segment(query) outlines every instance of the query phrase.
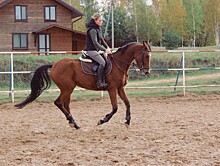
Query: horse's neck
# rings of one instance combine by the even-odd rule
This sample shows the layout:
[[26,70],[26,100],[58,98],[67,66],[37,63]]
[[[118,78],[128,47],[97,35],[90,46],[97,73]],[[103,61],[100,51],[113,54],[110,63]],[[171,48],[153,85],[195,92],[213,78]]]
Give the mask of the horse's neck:
[[114,54],[113,53],[113,57],[121,61],[122,62],[124,62],[126,64],[131,64],[134,58],[134,56],[133,52],[130,52],[126,50],[126,51],[123,52],[121,51]]
[[124,52],[117,52],[112,55],[113,59],[112,57],[112,62],[116,65],[118,69],[122,71],[122,72],[126,74],[127,73],[130,66],[134,58],[133,54],[131,52],[127,52],[127,50]]
[[134,45],[129,45],[125,50],[121,50],[113,54],[114,57],[122,62],[127,63],[125,64],[129,64],[129,65],[128,68],[134,59],[134,54],[135,56],[136,52],[140,50],[142,46],[141,44],[132,44]]

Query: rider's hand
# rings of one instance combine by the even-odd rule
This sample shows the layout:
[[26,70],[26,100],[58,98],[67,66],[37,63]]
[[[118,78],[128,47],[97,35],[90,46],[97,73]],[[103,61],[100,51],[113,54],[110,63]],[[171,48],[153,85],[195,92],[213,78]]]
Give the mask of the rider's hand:
[[112,54],[111,49],[108,47],[105,52],[108,54]]

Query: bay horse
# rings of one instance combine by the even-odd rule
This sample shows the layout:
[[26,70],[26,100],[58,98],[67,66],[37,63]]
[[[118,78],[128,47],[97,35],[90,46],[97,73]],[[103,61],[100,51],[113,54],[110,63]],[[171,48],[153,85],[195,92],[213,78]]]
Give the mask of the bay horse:
[[[44,90],[49,89],[51,84],[51,80],[57,85],[60,90],[60,94],[58,98],[53,103],[62,111],[69,123],[71,127],[75,127],[76,130],[80,128],[77,124],[70,112],[70,107],[71,95],[75,87],[78,86],[89,90],[102,91],[103,89],[98,89],[96,85],[96,78],[92,75],[85,74],[82,69],[80,60],[78,59],[65,58],[51,64],[40,66],[42,67],[37,68],[35,72],[31,81],[31,92],[27,98],[22,102],[14,106],[18,108],[22,108],[36,99]],[[131,117],[130,110],[130,103],[123,87],[127,84],[128,78],[128,72],[131,64],[133,60],[135,60],[139,69],[145,74],[150,73],[150,58],[151,50],[150,46],[144,42],[143,43],[134,43],[130,43],[120,48],[114,53],[108,56],[112,64],[112,69],[110,73],[106,76],[106,81],[108,85],[106,89],[104,89],[108,91],[111,102],[112,107],[112,111],[103,118],[104,119],[99,120],[98,125],[108,122],[117,111],[118,110],[117,97],[117,93],[123,101],[126,107],[125,125],[128,127],[130,124]],[[50,68],[50,73],[48,71]]]

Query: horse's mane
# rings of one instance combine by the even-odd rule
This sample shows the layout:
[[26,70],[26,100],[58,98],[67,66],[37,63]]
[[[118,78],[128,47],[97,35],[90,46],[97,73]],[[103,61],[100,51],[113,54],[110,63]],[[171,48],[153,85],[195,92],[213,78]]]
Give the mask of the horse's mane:
[[128,47],[129,46],[135,44],[141,44],[138,42],[131,42],[127,44],[122,46],[123,47],[119,47],[117,51],[115,53],[119,52],[120,51],[124,52]]

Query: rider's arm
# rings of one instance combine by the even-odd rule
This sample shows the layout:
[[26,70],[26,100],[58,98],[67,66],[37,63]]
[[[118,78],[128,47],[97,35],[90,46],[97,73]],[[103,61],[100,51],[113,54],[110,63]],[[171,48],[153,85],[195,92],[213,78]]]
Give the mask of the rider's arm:
[[107,43],[105,41],[103,37],[101,37],[101,41],[105,48],[108,48],[109,47]]
[[89,32],[91,38],[93,43],[96,48],[97,49],[102,51],[106,51],[106,48],[99,44],[98,41],[97,37],[98,35],[96,30],[95,29],[91,29]]

